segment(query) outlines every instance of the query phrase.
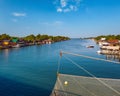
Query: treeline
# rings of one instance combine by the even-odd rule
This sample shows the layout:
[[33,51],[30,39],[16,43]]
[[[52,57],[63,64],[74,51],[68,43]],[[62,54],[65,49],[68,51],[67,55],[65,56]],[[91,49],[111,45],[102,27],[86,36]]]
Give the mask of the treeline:
[[17,37],[11,36],[7,34],[1,34],[0,36],[0,40],[11,40],[15,38],[17,39],[21,39],[27,41],[32,41],[30,42],[37,41],[41,41],[49,39],[53,40],[55,42],[67,40],[71,39],[69,37],[61,36],[55,36],[43,35],[39,34],[35,36],[35,35],[32,34],[24,37]]
[[98,41],[99,40],[102,38],[106,38],[106,40],[116,40],[114,39],[120,40],[120,35],[105,35],[107,36],[102,35],[100,36],[98,36],[94,38],[94,39]]

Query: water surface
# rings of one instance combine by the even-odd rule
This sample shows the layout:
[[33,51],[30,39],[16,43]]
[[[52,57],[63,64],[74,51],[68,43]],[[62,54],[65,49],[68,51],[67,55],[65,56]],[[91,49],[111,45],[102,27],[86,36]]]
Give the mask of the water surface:
[[[71,40],[62,42],[58,42],[50,45],[34,46],[24,47],[23,48],[9,49],[1,50],[0,53],[0,96],[49,96],[54,86],[54,84],[56,80],[56,74],[58,61],[59,57],[59,53],[61,50],[74,53],[101,58],[105,59],[106,57],[102,55],[97,54],[96,51],[100,49],[99,48],[94,41],[90,40],[71,39],[73,40]],[[88,59],[80,57],[73,56],[65,54],[64,53],[61,59],[61,63],[59,72],[62,73],[78,75],[85,76],[89,76],[89,75],[64,58],[65,55],[87,70],[93,74],[98,77],[105,78],[109,78],[120,79],[120,64],[108,63],[109,62],[97,61]],[[93,45],[96,47],[94,48],[87,48],[85,47],[89,45]]]

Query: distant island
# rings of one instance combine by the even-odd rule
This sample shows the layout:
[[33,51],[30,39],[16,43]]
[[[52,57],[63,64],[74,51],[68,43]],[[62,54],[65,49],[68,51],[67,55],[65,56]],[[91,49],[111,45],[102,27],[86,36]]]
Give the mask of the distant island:
[[114,39],[120,40],[120,35],[102,35],[94,37],[81,38],[79,39],[95,39],[93,40],[98,41],[102,38],[106,38],[106,40],[116,40]]
[[50,44],[56,42],[58,42],[67,40],[71,39],[69,37],[61,36],[55,36],[43,35],[39,34],[35,36],[35,35],[32,34],[24,37],[17,37],[11,36],[7,34],[1,34],[0,37],[0,49],[14,48],[21,47],[29,46],[34,45],[35,45]]

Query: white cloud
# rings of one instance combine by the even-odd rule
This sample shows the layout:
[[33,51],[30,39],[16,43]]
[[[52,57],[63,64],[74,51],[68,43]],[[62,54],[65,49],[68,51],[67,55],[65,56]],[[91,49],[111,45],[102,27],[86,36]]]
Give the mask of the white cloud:
[[64,23],[61,21],[56,21],[52,24],[56,25],[60,25]]
[[72,11],[68,8],[64,9],[64,12],[68,12]]
[[67,1],[65,0],[60,0],[61,6],[62,8],[67,6]]
[[26,16],[26,13],[22,13],[14,12],[11,14],[16,17],[19,17],[24,16],[22,17]]
[[74,6],[72,5],[70,5],[70,9],[73,10],[74,10]]
[[57,9],[56,8],[57,12],[64,12],[77,11],[79,7],[81,4],[82,0],[56,0],[54,1],[54,5],[55,5]]
[[44,22],[39,24],[41,24],[47,26],[60,26],[64,23],[61,21],[56,21],[52,22]]
[[78,7],[77,9],[77,6],[70,5],[71,12],[73,9],[73,11],[77,11]]
[[74,1],[78,4],[83,1],[81,0],[76,0]]
[[57,12],[62,12],[63,11],[62,8],[57,8]]

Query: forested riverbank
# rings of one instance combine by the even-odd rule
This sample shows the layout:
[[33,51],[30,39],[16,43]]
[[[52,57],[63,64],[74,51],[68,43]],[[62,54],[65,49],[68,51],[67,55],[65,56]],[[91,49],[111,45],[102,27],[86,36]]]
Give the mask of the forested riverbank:
[[43,35],[39,34],[35,36],[35,35],[32,34],[24,37],[19,37],[11,36],[7,34],[1,34],[0,37],[0,49],[13,48],[18,47],[22,47],[34,45],[35,45],[50,44],[56,42],[58,42],[67,40],[71,39],[69,37],[61,36],[55,36]]

